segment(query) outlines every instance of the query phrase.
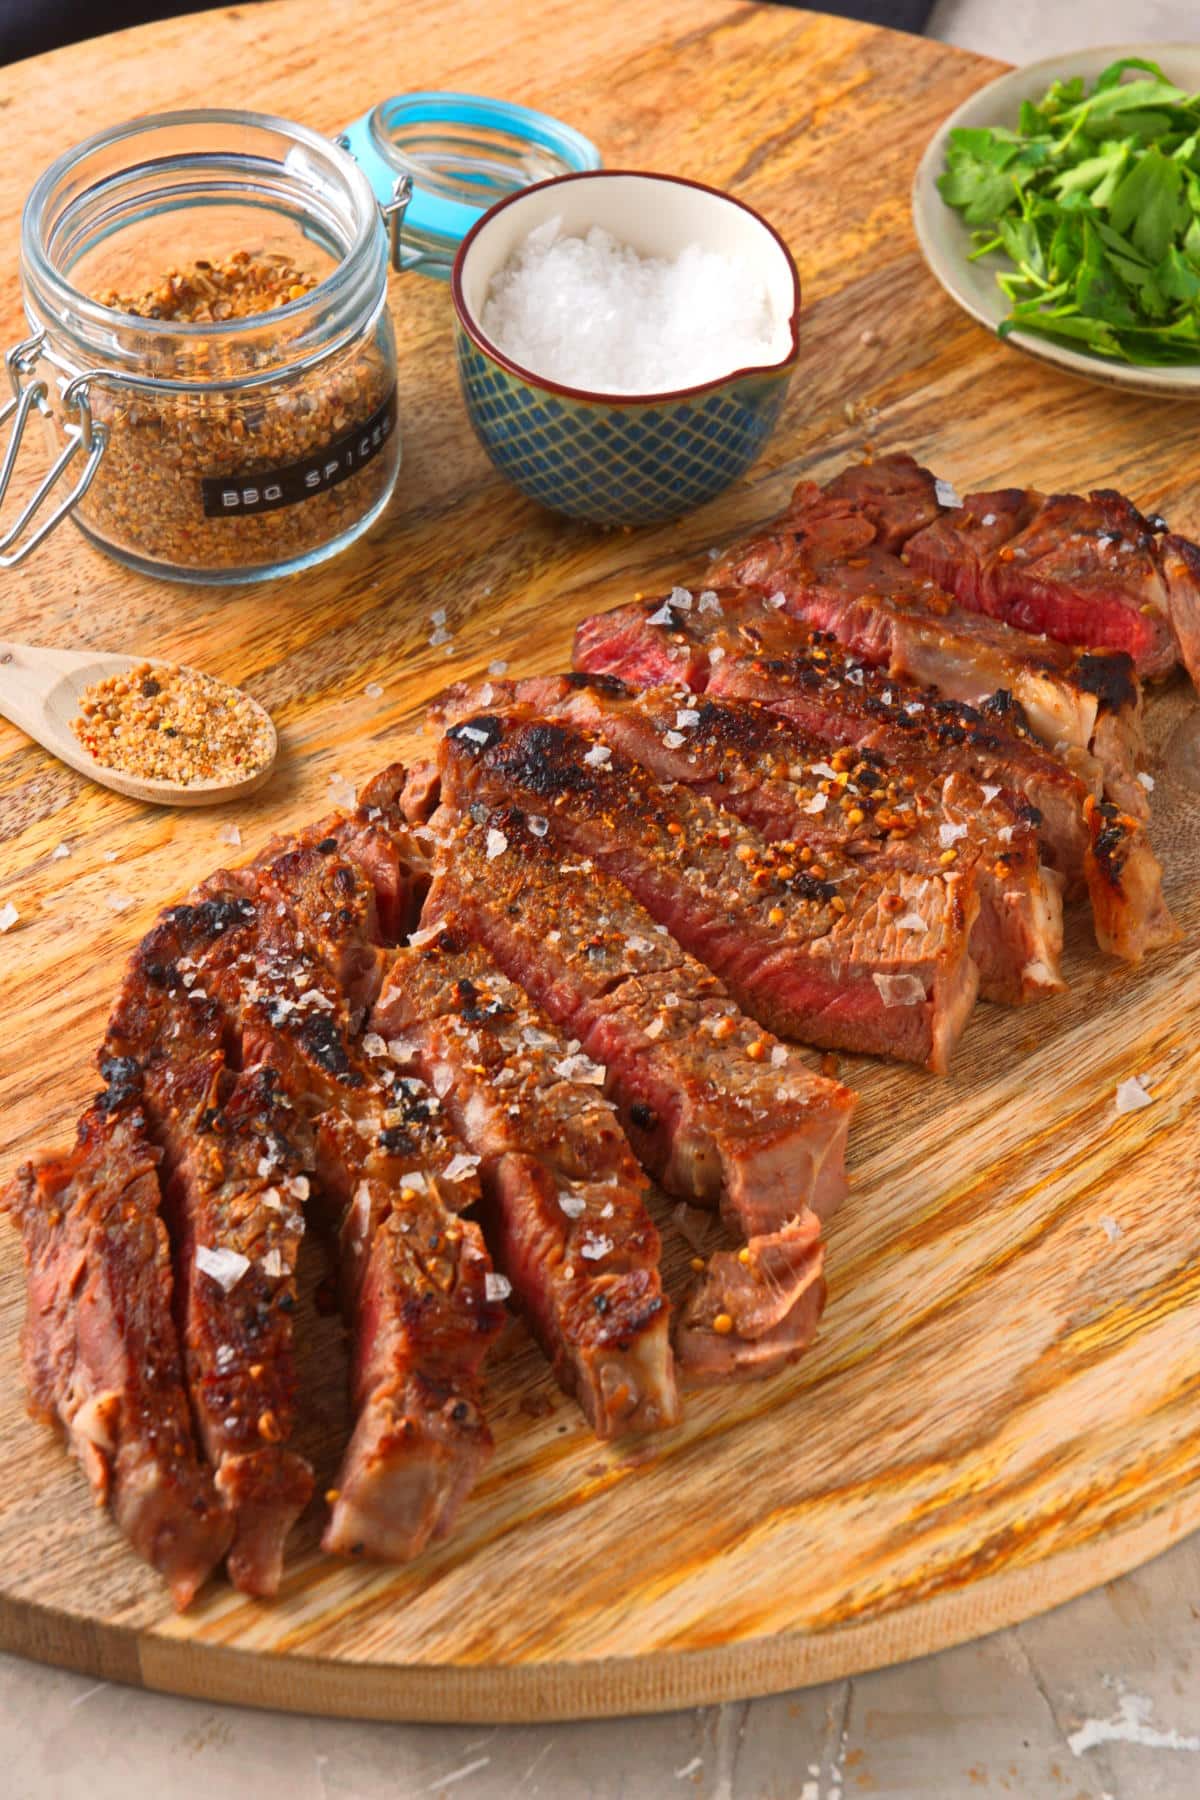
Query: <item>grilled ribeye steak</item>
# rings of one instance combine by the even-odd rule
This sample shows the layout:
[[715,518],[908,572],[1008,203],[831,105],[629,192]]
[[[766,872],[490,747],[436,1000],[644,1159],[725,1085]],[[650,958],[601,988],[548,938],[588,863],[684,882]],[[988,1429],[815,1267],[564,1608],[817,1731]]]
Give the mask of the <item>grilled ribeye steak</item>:
[[[859,659],[895,677],[934,687],[947,699],[984,707],[996,692],[1011,695],[1036,737],[1053,749],[1072,749],[1079,771],[1089,780],[1094,762],[1111,799],[1142,817],[1149,811],[1136,771],[1144,759],[1140,687],[1130,655],[1102,647],[1084,650],[1028,633],[959,605],[937,584],[930,570],[910,568],[893,550],[896,534],[888,505],[888,473],[897,480],[900,510],[907,510],[905,484],[911,459],[897,456],[851,470],[824,490],[803,482],[779,525],[731,551],[709,572],[711,581],[783,598],[785,614],[832,635]],[[873,504],[848,497],[860,473],[874,482]],[[944,526],[939,522],[922,535],[931,538]]]
[[[640,1159],[668,1190],[705,1205],[719,1203],[726,1228],[746,1253],[715,1252],[688,1294],[674,1332],[681,1375],[703,1380],[715,1366],[732,1378],[765,1375],[794,1359],[811,1343],[824,1301],[818,1219],[828,1217],[845,1194],[844,1148],[854,1095],[805,1067],[802,1051],[782,1045],[740,1013],[715,976],[691,959],[619,884],[594,867],[566,866],[543,818],[506,807],[456,820],[449,808],[433,818],[441,856],[426,911],[462,919],[502,966],[605,1071],[605,1088]],[[773,1285],[751,1305],[750,1288],[759,1281]],[[785,1257],[766,1246],[788,1245]]]
[[668,1307],[659,1276],[659,1236],[645,1208],[646,1184],[601,1089],[604,1076],[574,1041],[565,1039],[454,918],[444,917],[422,930],[419,943],[397,952],[371,1022],[400,1066],[417,1073],[441,1099],[479,1164],[493,1253],[564,1388],[575,1396],[599,1437],[661,1429],[678,1419],[678,1403],[668,1333]]
[[[643,768],[584,732],[559,723],[488,713],[457,724],[442,738],[442,793],[460,809],[511,803],[527,813],[544,814],[559,844],[618,879],[677,941],[718,975],[740,1006],[769,1030],[826,1047],[889,1055],[943,1072],[975,1000],[978,976],[968,945],[979,904],[972,879],[949,870],[934,877],[864,869],[849,859],[785,841],[773,844],[689,788],[665,789]],[[895,918],[910,912],[924,921],[924,931],[897,931]]]
[[[340,1246],[344,1308],[354,1332],[351,1396],[357,1422],[340,1470],[324,1548],[342,1553],[405,1561],[447,1531],[493,1449],[480,1397],[480,1365],[505,1319],[502,1307],[486,1298],[491,1265],[478,1225],[455,1215],[479,1200],[472,1160],[451,1130],[437,1097],[391,1065],[378,1038],[355,1042],[350,1034],[378,993],[387,956],[377,939],[380,917],[405,930],[412,917],[387,903],[396,886],[395,838],[360,812],[326,821],[256,874],[256,890],[268,924],[252,987],[233,988],[227,1001],[242,1019],[243,1041],[264,1031],[259,1051],[275,1064],[302,1118],[312,1122],[319,1200]],[[401,886],[412,892],[418,879],[409,869]]]
[[783,1045],[742,1014],[717,978],[680,948],[619,883],[595,866],[567,865],[542,816],[502,806],[479,817],[437,814],[442,852],[428,907],[457,914],[500,965],[606,1073],[605,1089],[640,1160],[667,1191],[704,1206],[719,1205],[728,1229],[738,1238],[775,1230],[807,1205],[828,1219],[847,1191],[843,1156],[854,1096],[847,1088],[808,1069],[801,1051]]
[[[1033,490],[1006,489],[973,494],[906,542],[904,556],[913,571],[930,577],[966,606],[1034,634],[1043,634],[1066,643],[1128,652],[1142,675],[1154,678],[1169,673],[1179,658],[1180,643],[1172,620],[1194,621],[1200,592],[1193,546],[1181,539],[1163,540],[1164,522],[1145,518],[1129,500],[1109,489],[1087,495],[1043,495]],[[1171,577],[1164,570],[1164,550],[1170,557]]]
[[[834,750],[759,701],[717,701],[677,688],[634,690],[612,677],[573,675],[485,685],[491,703],[570,720],[649,769],[660,781],[692,787],[773,841],[793,839],[821,853],[840,852],[868,867],[893,867],[935,875],[950,864],[974,873],[981,905],[970,941],[984,996],[1014,1005],[1061,987],[1062,908],[1059,878],[1039,864],[1037,833],[1016,797],[960,774],[890,769],[883,751]],[[467,716],[480,689],[465,683],[445,696],[437,709],[443,718]],[[904,929],[920,928],[909,917]]]
[[23,1232],[28,1294],[22,1349],[31,1411],[40,1419],[60,1422],[100,1505],[105,1503],[134,1550],[167,1579],[176,1606],[183,1608],[229,1549],[234,1522],[213,1488],[211,1471],[197,1454],[173,1315],[170,1250],[160,1212],[157,1151],[145,1136],[136,1071],[119,1063],[106,1065],[107,1090],[83,1116],[73,1150],[23,1165],[2,1201]]
[[[1119,888],[1097,868],[1084,804],[1092,796],[1081,777],[1031,738],[997,695],[987,710],[948,702],[926,689],[914,689],[859,661],[822,633],[797,641],[780,638],[776,609],[742,595],[721,595],[721,604],[656,602],[624,607],[583,621],[576,638],[576,663],[582,670],[618,675],[635,685],[657,686],[674,680],[713,697],[756,700],[778,711],[827,744],[882,752],[894,768],[963,772],[981,783],[1018,793],[1034,808],[1046,860],[1066,877],[1069,892],[1089,892],[1101,947],[1132,959],[1175,938],[1161,895],[1161,870],[1137,818],[1120,814],[1125,847]],[[761,638],[771,649],[756,655],[752,647]]]

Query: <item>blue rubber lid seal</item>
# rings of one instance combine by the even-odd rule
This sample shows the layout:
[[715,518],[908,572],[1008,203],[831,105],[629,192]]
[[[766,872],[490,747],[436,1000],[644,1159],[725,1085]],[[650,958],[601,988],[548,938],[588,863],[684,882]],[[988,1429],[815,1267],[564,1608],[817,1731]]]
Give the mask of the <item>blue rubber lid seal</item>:
[[391,201],[399,175],[410,175],[414,191],[404,215],[400,241],[402,265],[447,279],[460,243],[482,214],[503,197],[548,177],[600,168],[602,159],[596,146],[574,128],[550,116],[509,102],[454,92],[428,91],[396,96],[379,103],[344,129],[339,140],[361,166],[382,206]]

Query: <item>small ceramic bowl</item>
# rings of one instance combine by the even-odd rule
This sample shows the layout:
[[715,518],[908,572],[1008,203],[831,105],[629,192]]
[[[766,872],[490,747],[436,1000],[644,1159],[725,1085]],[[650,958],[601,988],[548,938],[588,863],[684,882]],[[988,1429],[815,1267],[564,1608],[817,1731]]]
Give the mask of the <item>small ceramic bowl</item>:
[[[499,201],[468,233],[458,252],[452,276],[459,372],[471,424],[495,466],[529,497],[568,517],[606,525],[644,524],[681,516],[724,490],[754,462],[776,424],[798,356],[799,277],[788,249],[773,228],[743,202],[698,183],[660,174],[598,170],[548,180]],[[580,235],[598,225],[644,254],[674,257],[693,243],[759,268],[773,307],[776,333],[772,360],[684,390],[644,395],[607,395],[562,386],[514,363],[485,335],[479,322],[492,278],[534,227],[558,215],[565,234]]]

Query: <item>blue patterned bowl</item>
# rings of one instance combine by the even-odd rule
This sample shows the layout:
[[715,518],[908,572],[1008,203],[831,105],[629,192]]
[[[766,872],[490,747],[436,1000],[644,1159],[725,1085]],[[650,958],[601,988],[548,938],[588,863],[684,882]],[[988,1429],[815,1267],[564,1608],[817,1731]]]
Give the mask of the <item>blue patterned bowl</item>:
[[[598,524],[634,525],[678,517],[716,496],[746,471],[762,449],[778,418],[797,359],[800,286],[793,258],[777,233],[746,204],[701,184],[666,175],[599,170],[550,179],[505,198],[479,220],[460,246],[452,276],[459,372],[469,418],[491,460],[522,492],[562,515]],[[648,395],[607,395],[564,387],[515,364],[488,339],[479,324],[491,279],[533,228],[558,215],[565,233],[581,234],[597,224],[645,254],[674,256],[692,242],[759,266],[776,318],[777,357],[766,365],[740,369],[691,389]]]

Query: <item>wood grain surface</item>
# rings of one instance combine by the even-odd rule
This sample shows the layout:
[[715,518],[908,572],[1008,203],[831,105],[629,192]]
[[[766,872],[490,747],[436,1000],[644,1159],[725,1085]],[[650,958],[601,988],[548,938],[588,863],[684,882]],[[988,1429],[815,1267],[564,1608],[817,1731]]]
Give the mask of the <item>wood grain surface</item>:
[[[16,1346],[24,1293],[15,1233],[0,1228],[0,1644],[101,1675],[218,1699],[365,1716],[502,1719],[630,1712],[779,1689],[915,1655],[1028,1615],[1138,1563],[1200,1522],[1200,1168],[1196,1145],[1200,802],[1157,760],[1154,827],[1185,942],[1134,972],[1101,959],[1073,920],[1068,996],[1019,1013],[979,1007],[948,1082],[846,1059],[843,1072],[863,1095],[852,1147],[853,1194],[828,1233],[831,1297],[818,1347],[771,1385],[694,1396],[679,1430],[639,1450],[594,1443],[516,1323],[496,1356],[489,1389],[498,1453],[450,1542],[403,1571],[337,1565],[318,1554],[319,1511],[301,1521],[278,1602],[256,1605],[216,1583],[182,1619],[90,1501],[58,1443],[25,1417]],[[1192,411],[1073,382],[1001,349],[947,300],[921,265],[908,220],[909,183],[927,136],[995,66],[944,47],[789,10],[705,0],[653,9],[625,0],[563,0],[501,15],[486,1],[279,0],[87,43],[0,74],[6,140],[23,148],[0,167],[0,226],[15,249],[19,204],[37,168],[86,131],[151,107],[245,103],[333,131],[380,95],[436,85],[507,96],[571,119],[602,147],[606,162],[686,173],[740,194],[782,229],[799,260],[805,291],[800,372],[778,434],[760,464],[725,498],[672,528],[606,535],[546,517],[502,485],[469,433],[454,382],[448,292],[410,276],[394,282],[405,466],[388,516],[339,562],[276,586],[215,594],[133,577],[64,530],[0,590],[0,631],[17,639],[168,655],[242,683],[273,711],[282,739],[276,776],[251,802],[201,815],[144,810],[88,785],[0,726],[1,895],[22,917],[1,942],[4,1162],[71,1131],[121,960],[157,910],[230,854],[218,831],[236,822],[246,853],[416,741],[423,704],[447,680],[502,658],[524,671],[564,665],[574,623],[589,609],[703,570],[705,552],[778,507],[799,475],[823,475],[870,442],[911,449],[959,485],[1118,486],[1200,535]],[[305,1336],[310,1411],[302,1442],[326,1485],[345,1426],[341,1327],[314,1313]],[[1157,748],[1188,708],[1178,689],[1151,709]],[[1153,1104],[1118,1117],[1116,1083],[1139,1073]],[[689,1250],[664,1211],[668,1276],[677,1292]],[[0,308],[7,338],[21,335],[14,272]],[[445,607],[452,644],[430,646],[434,608]]]

